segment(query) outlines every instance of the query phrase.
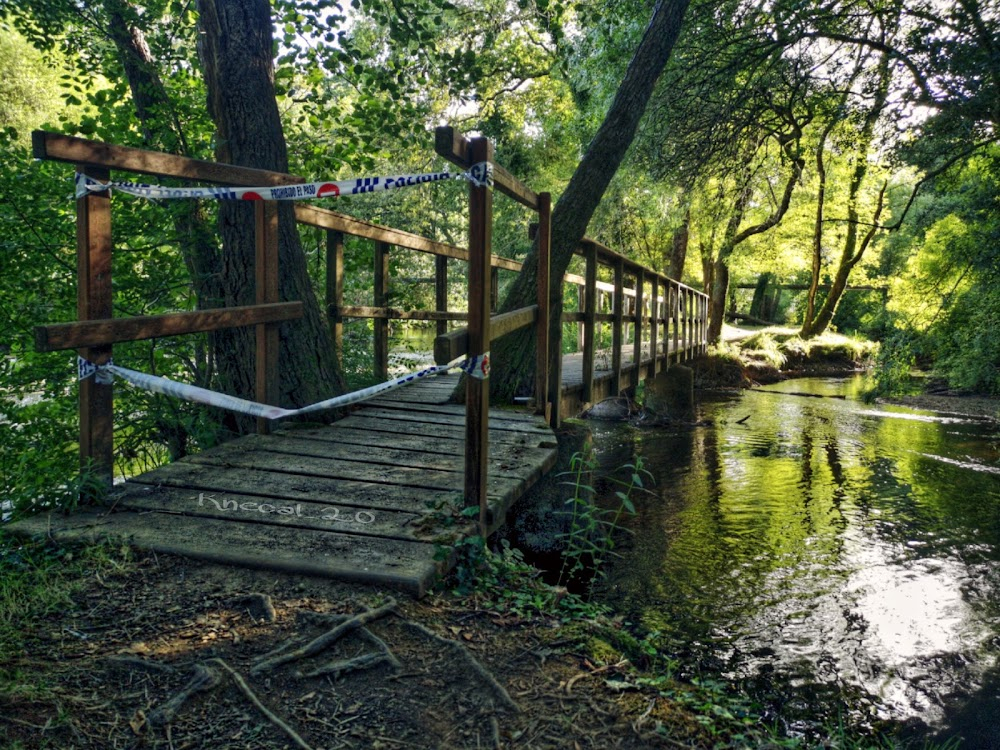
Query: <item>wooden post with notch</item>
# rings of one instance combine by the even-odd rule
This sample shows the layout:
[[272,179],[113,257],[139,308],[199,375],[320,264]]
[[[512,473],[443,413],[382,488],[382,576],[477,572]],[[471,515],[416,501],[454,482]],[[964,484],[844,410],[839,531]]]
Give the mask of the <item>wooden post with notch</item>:
[[535,412],[543,416],[548,424],[555,418],[552,412],[557,412],[559,407],[558,401],[554,403],[549,396],[549,318],[551,218],[551,193],[540,193],[539,198],[537,241],[537,250],[538,266],[536,275],[538,312],[536,327]]
[[[110,192],[87,193],[76,200],[78,283],[77,318],[81,321],[112,318],[112,247],[110,201]],[[81,470],[92,472],[100,483],[110,489],[113,482],[113,389],[111,384],[98,383],[94,375],[79,381],[79,447]],[[79,357],[94,364],[105,364],[112,358],[112,346],[102,345],[78,350]],[[109,169],[78,166],[78,172],[94,179],[105,181],[110,179]]]
[[593,401],[594,362],[595,358],[595,321],[597,292],[596,288],[597,274],[597,253],[596,246],[592,243],[586,243],[583,249],[586,265],[585,273],[583,337],[583,388],[582,399],[586,404]]
[[[256,304],[275,303],[279,301],[278,218],[278,207],[274,201],[257,201],[255,205],[255,260]],[[255,326],[256,342],[255,375],[256,398],[259,403],[278,405],[280,400],[279,375],[279,323],[262,323]],[[257,430],[259,434],[269,434],[271,429],[270,419],[257,418]]]
[[[376,241],[374,247],[374,307],[379,308],[388,308],[389,258],[389,246],[384,242]],[[387,318],[382,317],[373,319],[374,341],[374,372],[377,379],[383,381],[388,380],[388,351],[389,345],[388,328],[389,322]]]
[[[489,186],[471,184],[470,191],[468,294],[468,357],[479,358],[489,354],[490,347],[490,282],[493,199],[492,190]],[[467,376],[466,407],[465,500],[466,506],[478,506],[480,531],[484,538],[488,530],[488,508],[487,493],[489,438],[489,384],[487,379]],[[469,166],[493,163],[493,146],[485,137],[472,138],[469,147]]]
[[333,230],[326,230],[326,299],[328,315],[328,321],[333,339],[336,358],[339,366],[343,369],[343,316],[341,312],[343,305],[344,271],[344,232]]

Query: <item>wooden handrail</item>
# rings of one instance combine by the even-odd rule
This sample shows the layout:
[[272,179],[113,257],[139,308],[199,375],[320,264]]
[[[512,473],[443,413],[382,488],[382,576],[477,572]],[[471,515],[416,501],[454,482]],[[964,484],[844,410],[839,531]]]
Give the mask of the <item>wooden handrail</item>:
[[219,184],[242,186],[272,186],[305,182],[304,178],[288,174],[200,160],[130,147],[118,146],[71,136],[37,130],[32,133],[33,154],[36,159],[59,161],[87,167],[122,170],[138,174],[189,179]]
[[[436,364],[443,365],[468,354],[469,350],[469,334],[467,326],[456,329],[436,338],[434,344],[434,357]],[[490,323],[492,338],[498,339],[515,331],[529,326],[536,322],[539,308],[537,304],[522,308],[490,317]]]
[[137,317],[103,319],[38,326],[34,328],[36,350],[44,352],[85,347],[103,346],[123,342],[209,331],[297,319],[303,316],[302,302],[289,302],[245,306]]

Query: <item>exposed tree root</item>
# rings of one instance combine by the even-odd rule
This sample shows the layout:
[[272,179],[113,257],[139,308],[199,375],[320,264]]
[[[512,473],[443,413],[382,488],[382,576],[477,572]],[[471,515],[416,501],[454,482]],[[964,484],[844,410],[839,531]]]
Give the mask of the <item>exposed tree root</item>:
[[216,686],[220,680],[218,673],[203,664],[195,664],[194,669],[194,674],[188,684],[162,706],[151,712],[146,719],[150,725],[157,726],[169,725],[185,702],[196,693],[208,690]]
[[359,635],[380,650],[384,656],[386,661],[396,670],[401,669],[402,665],[384,641],[380,638],[372,633],[366,628],[361,628],[358,632]]
[[283,731],[303,750],[313,750],[312,746],[305,742],[297,732],[262,704],[256,695],[243,679],[241,675],[233,669],[221,658],[213,658],[208,661],[216,664],[228,672],[240,690],[266,718]]
[[390,598],[388,603],[376,609],[363,612],[339,624],[329,631],[298,648],[281,653],[273,651],[266,655],[251,668],[251,674],[256,674],[273,669],[289,662],[310,657],[326,649],[346,634],[358,629],[370,622],[380,618],[394,611],[397,605],[396,601]]
[[420,624],[407,620],[403,620],[406,626],[423,634],[457,653],[470,667],[489,687],[501,704],[515,713],[520,712],[520,707],[510,696],[506,690],[493,676],[460,642],[442,637]]
[[311,678],[323,676],[330,676],[335,677],[350,672],[369,668],[384,663],[391,663],[384,653],[366,653],[350,659],[335,661],[307,672],[301,672],[297,675],[304,678]]
[[125,667],[131,670],[137,670],[146,672],[171,674],[175,673],[179,670],[171,665],[144,659],[139,657],[123,654],[106,657],[106,661],[113,665]]

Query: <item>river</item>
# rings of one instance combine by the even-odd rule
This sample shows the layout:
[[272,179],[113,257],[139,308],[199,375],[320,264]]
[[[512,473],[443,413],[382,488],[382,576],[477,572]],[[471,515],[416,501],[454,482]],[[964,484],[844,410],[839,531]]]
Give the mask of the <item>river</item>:
[[629,521],[632,533],[617,551],[625,555],[612,566],[597,596],[657,636],[658,647],[675,659],[682,677],[711,677],[738,684],[761,702],[766,716],[792,734],[811,734],[846,717],[854,724],[901,722],[910,734],[941,739],[962,735],[964,748],[1000,748],[1000,435],[993,421],[891,406],[868,406],[859,400],[860,380],[806,379],[704,400],[699,406],[700,418],[710,423],[693,429],[645,428],[593,422],[599,461],[607,472],[639,455],[653,476],[652,492],[637,498],[638,515]]

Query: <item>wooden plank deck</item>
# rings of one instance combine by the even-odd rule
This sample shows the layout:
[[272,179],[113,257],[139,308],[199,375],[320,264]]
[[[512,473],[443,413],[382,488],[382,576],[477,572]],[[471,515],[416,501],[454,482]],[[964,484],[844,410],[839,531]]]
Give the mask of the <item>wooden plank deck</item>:
[[[332,425],[319,427],[290,424],[268,436],[250,435],[146,473],[115,487],[111,496],[112,512],[105,509],[64,516],[55,514],[31,517],[13,525],[21,533],[46,533],[58,538],[123,538],[138,547],[236,565],[314,574],[399,588],[420,597],[443,568],[434,558],[442,542],[475,532],[471,521],[445,527],[443,515],[460,506],[463,489],[464,405],[446,404],[458,376],[444,376],[387,394]],[[541,419],[519,412],[495,409],[490,412],[489,496],[491,526],[500,525],[510,505],[556,463],[556,437]]]
[[[584,358],[581,352],[564,355],[562,364],[561,401],[560,409],[563,417],[579,415],[586,408],[604,399],[619,395],[612,392],[611,384],[613,379],[611,349],[598,350],[594,357],[592,398],[588,401],[583,398],[583,372]],[[633,387],[641,380],[653,376],[653,359],[648,342],[645,341],[641,355],[641,376],[637,378],[634,366],[634,348],[631,342],[622,347],[622,376],[620,385],[623,390]],[[666,356],[660,347],[656,369],[659,373],[670,364],[686,361],[698,355],[701,349],[700,345],[692,345],[685,349],[676,349],[670,339]]]

